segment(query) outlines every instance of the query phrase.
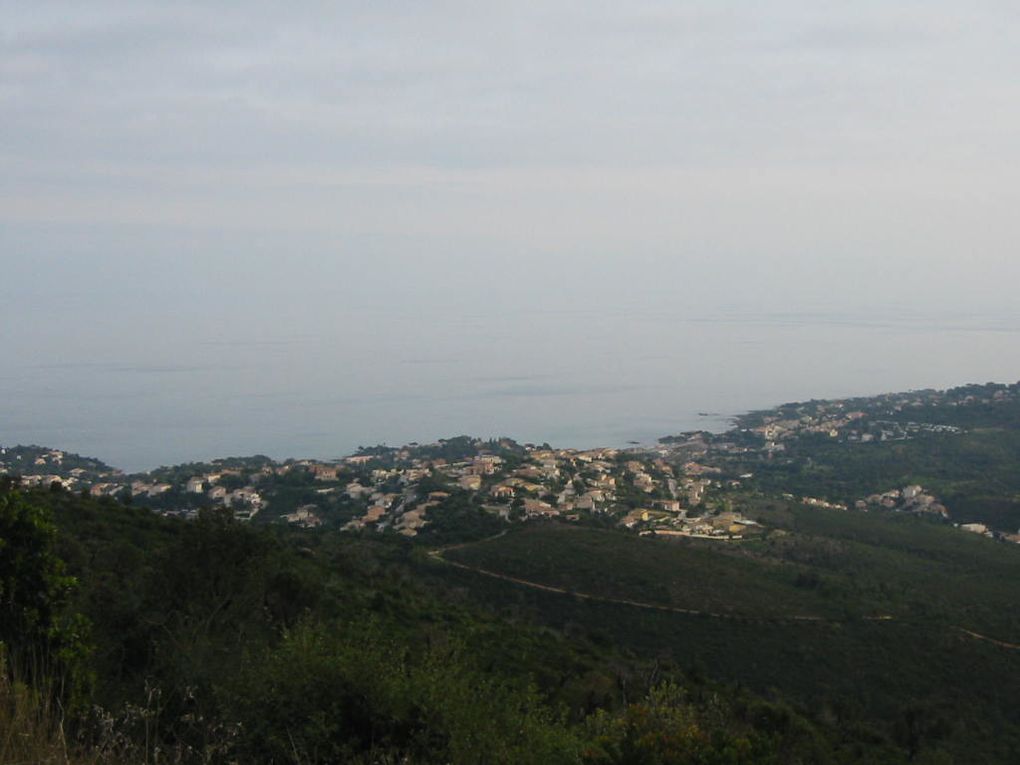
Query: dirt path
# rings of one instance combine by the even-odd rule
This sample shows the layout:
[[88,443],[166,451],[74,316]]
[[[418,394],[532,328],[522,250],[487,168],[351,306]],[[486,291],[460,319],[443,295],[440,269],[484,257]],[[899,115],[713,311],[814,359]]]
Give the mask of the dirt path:
[[[706,611],[589,594],[527,580],[450,560],[442,556],[445,551],[462,548],[474,543],[464,543],[430,551],[431,558],[458,569],[540,591],[573,597],[583,600],[684,615],[757,623],[844,624],[844,621],[813,615],[764,616]],[[1010,650],[1020,650],[1020,645],[992,638],[962,627],[956,626],[950,628],[977,640],[983,641]],[[895,616],[882,614],[861,617],[865,622],[896,622]],[[489,539],[495,539],[505,535],[505,531]]]
[[[569,596],[588,601],[627,606],[649,610],[695,616],[760,623],[772,622],[827,623],[835,621],[818,616],[805,615],[781,616],[771,617],[690,609],[625,599],[594,595],[523,579],[454,561],[443,557],[443,552],[467,545],[458,545],[429,552],[430,557],[453,567],[480,575],[508,582],[540,591]],[[888,616],[866,617],[866,619],[887,620],[893,618]]]
[[974,639],[984,641],[1003,648],[1014,650],[1020,650],[1020,644],[1016,644],[992,638],[962,627],[955,627],[955,629],[962,633],[967,635]]

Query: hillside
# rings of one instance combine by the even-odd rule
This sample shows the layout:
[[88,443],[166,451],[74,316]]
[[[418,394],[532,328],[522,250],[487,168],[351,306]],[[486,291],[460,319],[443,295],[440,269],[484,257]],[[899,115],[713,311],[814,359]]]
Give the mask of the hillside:
[[533,526],[505,536],[449,550],[441,555],[457,565],[448,575],[482,602],[531,617],[558,630],[581,629],[644,656],[668,659],[694,672],[784,698],[848,725],[865,724],[890,735],[917,715],[927,720],[929,744],[952,754],[955,762],[1007,762],[1020,744],[1020,719],[1012,702],[1020,691],[1020,622],[1015,605],[1020,594],[1020,550],[913,518],[888,518],[793,507],[761,512],[781,516],[776,525],[786,532],[739,545],[689,540],[660,540],[612,531],[556,525]]
[[[844,762],[906,762],[909,747],[875,730],[848,730],[775,697],[769,698],[686,671],[680,664],[614,645],[599,634],[557,629],[474,604],[462,585],[449,581],[446,569],[411,542],[394,535],[343,536],[308,530],[258,530],[220,512],[187,522],[55,490],[0,494],[0,529],[5,540],[51,539],[53,569],[78,581],[47,592],[54,629],[30,643],[24,631],[0,630],[16,678],[33,683],[62,680],[39,686],[65,710],[62,719],[4,677],[1,710],[13,710],[20,734],[0,742],[0,761],[43,761],[40,751],[64,762],[128,763],[167,757],[174,762],[669,763]],[[46,677],[27,670],[23,660],[59,638],[78,647],[52,655]],[[5,600],[4,626],[25,615],[26,603]],[[19,571],[2,570],[6,592]],[[21,577],[36,564],[21,560]],[[68,739],[56,739],[59,723]]]

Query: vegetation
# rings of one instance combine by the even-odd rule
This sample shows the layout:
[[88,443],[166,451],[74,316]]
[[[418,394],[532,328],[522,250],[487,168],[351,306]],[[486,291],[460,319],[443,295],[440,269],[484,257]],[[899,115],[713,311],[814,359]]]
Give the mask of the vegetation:
[[[922,392],[840,403],[809,402],[746,416],[731,433],[669,438],[671,464],[652,458],[641,464],[656,484],[646,492],[628,477],[630,454],[614,456],[615,504],[581,513],[573,524],[523,517],[526,498],[554,502],[568,484],[578,496],[603,475],[592,467],[496,498],[488,487],[528,462],[523,446],[461,437],[423,446],[363,448],[360,460],[340,464],[276,463],[257,457],[165,468],[150,475],[174,488],[134,501],[66,492],[60,484],[21,492],[10,479],[0,485],[0,762],[123,763],[149,762],[726,764],[730,763],[1007,763],[1020,751],[1020,547],[961,531],[936,513],[838,511],[804,504],[796,496],[843,502],[916,483],[950,507],[953,522],[982,521],[999,530],[1020,526],[1020,390],[1013,386],[970,386],[950,392]],[[619,528],[611,511],[672,499],[671,476],[684,481],[686,460],[709,463],[711,489],[693,514],[728,510],[760,523],[738,540],[646,536]],[[248,524],[181,482],[223,469],[226,489],[257,482],[270,504]],[[483,489],[468,491],[452,476],[431,468],[405,481],[407,460],[464,460],[482,454],[501,457]],[[391,491],[394,505],[421,507],[426,522],[411,539],[392,516],[363,532],[334,531]],[[313,504],[324,525],[304,530],[276,522],[282,514]],[[81,461],[36,448],[13,456],[67,464]],[[783,422],[782,450],[767,448],[763,430]],[[187,522],[153,510],[189,505]]]
[[[753,486],[768,496],[784,493],[823,498],[852,505],[857,499],[909,485],[920,485],[937,496],[948,508],[954,523],[982,523],[1000,532],[1017,533],[1020,528],[1020,473],[1015,469],[1020,457],[1020,385],[989,384],[969,385],[944,391],[921,391],[834,402],[821,401],[787,404],[772,410],[750,413],[737,419],[736,427],[722,435],[692,434],[711,444],[722,442],[740,448],[713,451],[712,460],[730,476],[753,473]],[[779,438],[780,451],[762,451],[766,440],[758,430],[767,423],[829,422],[855,409],[859,418],[836,424],[830,433],[826,428],[789,429]],[[662,440],[671,444],[682,443],[684,437],[676,436]]]
[[[906,762],[910,748],[860,715],[849,727],[843,719],[813,714],[794,700],[716,682],[703,670],[629,640],[614,644],[612,619],[581,620],[578,607],[620,609],[609,604],[580,604],[546,593],[569,618],[556,624],[537,608],[514,609],[521,587],[486,602],[502,583],[442,564],[409,541],[391,534],[345,535],[241,525],[223,514],[205,513],[192,523],[159,517],[148,511],[58,491],[6,492],[4,502],[31,510],[40,521],[47,555],[77,578],[80,586],[53,600],[54,623],[77,613],[91,622],[90,646],[81,658],[96,680],[79,712],[60,705],[41,676],[12,682],[20,667],[8,658],[2,707],[24,742],[35,740],[35,754],[9,754],[35,761],[106,762],[302,762],[609,763]],[[716,564],[699,550],[688,576],[694,579]],[[563,545],[555,527],[537,530],[531,542]],[[621,566],[636,538],[613,534],[622,545]],[[923,737],[918,756],[929,756],[928,738]]]
[[[534,525],[500,538],[451,550],[444,555],[458,563],[518,580],[511,582],[458,569],[448,575],[459,582],[470,579],[478,600],[555,627],[600,636],[608,643],[743,686],[835,721],[842,730],[866,730],[878,740],[920,756],[952,758],[954,762],[1005,762],[1020,743],[1020,717],[1011,701],[1020,691],[1020,623],[1014,606],[1020,593],[1020,550],[918,518],[846,513],[771,502],[746,510],[772,523],[775,530],[760,541],[741,543],[654,540],[616,532],[555,525]],[[521,585],[521,581],[561,588],[576,596]]]

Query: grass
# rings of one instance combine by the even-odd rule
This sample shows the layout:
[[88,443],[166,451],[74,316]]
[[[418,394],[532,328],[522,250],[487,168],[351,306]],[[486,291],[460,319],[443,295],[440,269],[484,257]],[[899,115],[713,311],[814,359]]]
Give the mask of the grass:
[[0,763],[7,765],[33,764],[44,765],[85,765],[96,761],[73,756],[65,741],[62,718],[52,700],[53,696],[47,689],[39,691],[17,680],[8,671],[0,672]]

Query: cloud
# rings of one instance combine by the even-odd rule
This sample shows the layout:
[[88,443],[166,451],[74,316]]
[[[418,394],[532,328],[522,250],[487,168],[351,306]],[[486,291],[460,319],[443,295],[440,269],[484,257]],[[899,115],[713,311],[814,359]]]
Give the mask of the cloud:
[[[431,290],[458,305],[497,271],[532,306],[527,286],[533,268],[557,280],[545,305],[576,307],[582,295],[655,294],[688,277],[703,284],[685,299],[711,302],[721,293],[739,301],[759,291],[760,281],[807,283],[826,271],[860,293],[870,278],[916,274],[918,262],[935,264],[922,275],[945,297],[966,273],[960,253],[1019,276],[1012,253],[1020,100],[1014,77],[1020,55],[1004,29],[1016,12],[1001,4],[932,2],[838,4],[788,0],[768,4],[640,1],[628,4],[558,0],[540,3],[407,2],[270,4],[119,2],[7,5],[0,47],[0,237],[8,252],[53,249],[77,258],[179,252],[185,257],[276,251],[343,263],[375,290],[346,296],[367,304],[390,288],[425,299]],[[641,283],[623,278],[636,260],[655,275]],[[158,282],[141,290],[163,294]],[[501,298],[514,290],[494,285]]]

